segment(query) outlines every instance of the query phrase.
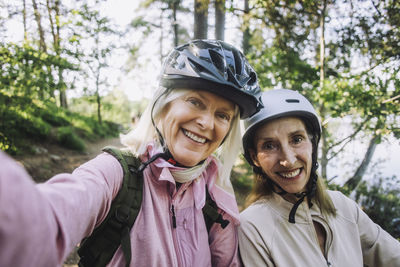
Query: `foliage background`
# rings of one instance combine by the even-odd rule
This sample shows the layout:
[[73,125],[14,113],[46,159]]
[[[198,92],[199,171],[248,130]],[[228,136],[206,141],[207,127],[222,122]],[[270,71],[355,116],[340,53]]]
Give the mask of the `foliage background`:
[[[328,0],[318,1],[264,0],[244,1],[228,0],[150,0],[137,2],[136,9],[129,9],[126,1],[91,1],[24,0],[11,2],[0,0],[0,148],[11,154],[35,153],[32,144],[50,142],[83,151],[87,142],[109,136],[115,136],[132,126],[132,118],[139,117],[157,83],[157,77],[163,60],[172,47],[194,38],[211,38],[224,39],[241,48],[258,73],[261,89],[268,90],[281,87],[298,90],[307,96],[317,108],[323,124],[323,133],[320,152],[320,172],[330,188],[341,190],[356,200],[371,217],[394,236],[400,238],[399,179],[393,159],[388,157],[378,158],[376,151],[391,144],[398,148],[400,133],[399,113],[400,109],[400,4],[396,1]],[[250,167],[240,158],[232,176],[240,204],[251,187],[252,177]],[[119,12],[125,14],[125,25],[116,24],[108,10],[120,5]],[[388,170],[382,171],[384,162],[393,162]],[[9,25],[19,25],[18,30],[11,29]]]

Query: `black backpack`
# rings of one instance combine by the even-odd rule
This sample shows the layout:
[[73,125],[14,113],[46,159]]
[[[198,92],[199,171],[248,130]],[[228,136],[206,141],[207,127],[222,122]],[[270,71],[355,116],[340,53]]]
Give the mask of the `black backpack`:
[[[141,164],[140,160],[134,156],[127,150],[122,150],[115,147],[108,146],[102,150],[114,156],[121,164],[123,171],[123,182],[120,190],[111,205],[110,210],[103,222],[95,229],[91,235],[83,239],[78,250],[80,260],[78,265],[81,267],[89,267],[106,266],[113,256],[118,247],[121,246],[126,262],[126,266],[128,267],[131,260],[130,230],[133,225],[140,210],[142,201],[143,179]],[[206,186],[206,203],[202,210],[208,232],[214,223],[219,223],[223,229],[229,224],[229,221],[224,219],[218,211],[216,203],[212,200]]]

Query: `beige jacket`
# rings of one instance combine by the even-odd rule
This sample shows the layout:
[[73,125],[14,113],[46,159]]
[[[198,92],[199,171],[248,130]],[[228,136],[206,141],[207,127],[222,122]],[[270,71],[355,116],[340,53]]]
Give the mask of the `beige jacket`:
[[[328,191],[337,210],[337,217],[321,215],[320,209],[314,204],[310,210],[305,201],[299,207],[296,214],[296,224],[288,223],[288,216],[293,204],[288,202],[276,194],[255,203],[241,213],[241,223],[239,231],[239,247],[244,266],[254,267],[258,266],[301,267],[327,266],[338,267],[361,267],[365,266],[374,267],[400,267],[400,243],[371,220],[358,206],[355,202],[339,192],[333,191]],[[319,222],[324,227],[327,234],[325,248],[325,257],[320,248],[312,220]]]

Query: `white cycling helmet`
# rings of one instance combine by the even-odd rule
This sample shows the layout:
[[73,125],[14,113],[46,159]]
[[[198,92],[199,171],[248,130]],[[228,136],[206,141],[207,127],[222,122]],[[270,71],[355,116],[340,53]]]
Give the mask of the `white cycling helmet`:
[[261,93],[261,99],[264,107],[257,113],[251,117],[244,120],[245,132],[242,139],[245,159],[252,165],[254,165],[249,154],[249,148],[253,147],[253,139],[256,129],[264,123],[271,120],[283,117],[294,116],[303,119],[308,129],[315,138],[316,140],[316,144],[318,144],[321,134],[321,125],[317,114],[311,103],[302,95],[296,91],[285,89],[277,89]]

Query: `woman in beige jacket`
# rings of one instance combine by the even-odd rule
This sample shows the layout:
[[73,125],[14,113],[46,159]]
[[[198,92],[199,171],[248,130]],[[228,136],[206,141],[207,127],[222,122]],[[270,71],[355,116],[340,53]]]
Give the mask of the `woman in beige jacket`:
[[241,224],[239,232],[239,249],[244,266],[279,266],[283,267],[302,266],[338,266],[342,267],[385,266],[400,266],[400,243],[376,224],[360,209],[356,203],[339,192],[326,190],[316,171],[318,167],[317,158],[318,144],[321,133],[321,126],[315,110],[306,98],[295,91],[280,89],[263,93],[262,98],[264,109],[245,121],[246,131],[243,137],[245,157],[253,167],[255,174],[255,184],[249,198],[250,206],[241,213]]

